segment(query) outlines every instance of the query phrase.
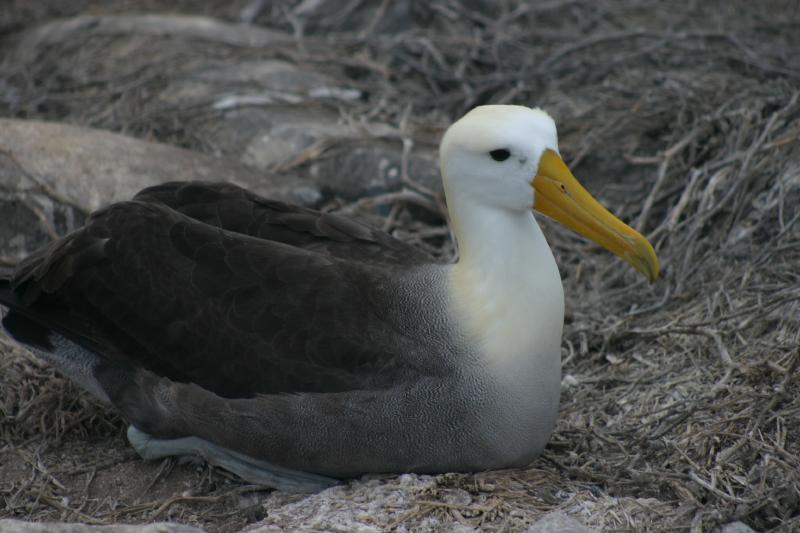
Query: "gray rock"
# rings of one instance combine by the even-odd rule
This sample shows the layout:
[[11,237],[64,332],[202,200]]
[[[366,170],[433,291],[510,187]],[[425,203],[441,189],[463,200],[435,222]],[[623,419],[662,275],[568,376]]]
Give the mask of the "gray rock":
[[[328,157],[311,164],[309,169],[312,181],[323,191],[329,191],[347,199],[354,199],[366,196],[371,196],[402,188],[402,154],[387,143],[359,143],[355,142],[343,144]],[[430,190],[441,191],[442,187],[438,168],[430,153],[426,157],[410,156],[408,164],[408,174],[416,182]]]
[[[275,533],[287,531],[342,531],[366,533],[378,533],[389,529],[389,525],[401,518],[415,507],[415,501],[436,487],[436,482],[432,476],[405,474],[394,478],[380,479],[368,477],[297,499],[279,492],[272,493],[262,502],[268,518],[247,527],[241,533]],[[442,524],[438,520],[427,528],[417,524],[410,529],[401,524],[392,529],[399,531],[442,531]]]
[[0,217],[4,222],[0,227],[0,254],[10,263],[51,239],[81,225],[88,213],[112,202],[128,199],[144,187],[175,180],[201,180],[233,182],[270,197],[307,205],[317,203],[321,196],[314,186],[289,173],[280,175],[256,170],[225,158],[217,158],[157,143],[143,141],[103,131],[46,122],[0,119]]
[[143,525],[90,525],[71,523],[44,522],[38,523],[9,519],[0,519],[0,531],[7,533],[124,533],[204,533],[201,529],[185,525],[165,522]]
[[86,15],[47,23],[27,33],[17,49],[24,54],[21,58],[32,60],[39,48],[73,39],[76,35],[91,32],[98,34],[135,34],[156,37],[161,36],[178,39],[193,39],[212,43],[254,48],[275,45],[291,38],[285,33],[244,24],[232,24],[201,16],[150,14],[141,15],[101,16]]
[[323,109],[309,109],[292,106],[277,105],[268,107],[247,107],[232,109],[226,112],[223,117],[198,125],[197,131],[207,142],[220,152],[238,159],[245,164],[261,170],[278,169],[291,165],[307,150],[317,143],[332,139],[346,138],[350,132],[345,127],[338,125],[338,116]]
[[736,521],[720,526],[715,527],[710,533],[755,533],[755,531],[751,528],[742,522]]
[[525,533],[599,533],[599,531],[585,526],[570,516],[562,512],[554,511],[545,515],[527,529]]
[[[298,185],[352,199],[394,190],[401,186],[402,136],[400,130],[384,124],[356,124],[344,118],[363,109],[362,93],[341,65],[327,65],[324,72],[260,54],[256,60],[251,49],[281,50],[281,43],[292,42],[287,35],[247,25],[229,24],[202,17],[149,15],[145,16],[84,16],[50,23],[21,35],[9,48],[8,61],[21,71],[20,80],[41,77],[62,79],[66,85],[87,88],[74,91],[74,97],[48,102],[48,91],[25,85],[7,87],[18,107],[41,105],[58,109],[59,117],[108,129],[150,135],[154,130],[168,142],[201,147],[204,151],[232,158],[261,172],[290,172],[303,180]],[[435,146],[418,143],[408,158],[408,175],[433,191],[441,191]],[[309,17],[328,8],[332,3],[306,2],[302,12]],[[136,82],[129,91],[110,85],[108,80],[128,80],[135,75]],[[395,3],[381,16],[391,18]],[[229,46],[221,57],[220,44]]]

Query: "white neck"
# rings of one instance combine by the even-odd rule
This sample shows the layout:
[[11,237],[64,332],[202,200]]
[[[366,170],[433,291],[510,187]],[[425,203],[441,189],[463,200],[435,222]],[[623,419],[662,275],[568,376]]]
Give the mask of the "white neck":
[[560,348],[564,314],[563,289],[555,260],[542,232],[530,211],[511,211],[480,204],[467,195],[448,197],[451,220],[459,250],[460,261],[451,268],[449,290],[457,320],[462,324],[468,337],[480,346],[491,366],[513,373],[522,368],[544,367],[560,372]]

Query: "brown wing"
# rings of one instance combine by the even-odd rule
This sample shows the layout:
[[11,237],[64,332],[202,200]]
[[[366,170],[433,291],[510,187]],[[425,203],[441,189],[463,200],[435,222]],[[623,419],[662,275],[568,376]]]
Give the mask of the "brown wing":
[[135,196],[136,200],[162,204],[189,217],[204,223],[238,233],[276,242],[363,264],[378,264],[392,266],[411,266],[434,261],[428,254],[393,237],[383,231],[375,229],[350,218],[318,211],[264,198],[238,186],[224,183],[190,182],[173,182],[144,189]]
[[426,262],[425,255],[385,234],[346,219],[263,199],[236,186],[191,183],[160,186],[143,191],[133,201],[116,204],[94,214],[84,227],[29,257],[19,266],[12,284],[19,299],[18,310],[49,328],[62,332],[110,361],[145,368],[176,381],[193,382],[225,397],[248,397],[259,393],[320,392],[381,388],[407,375],[430,371],[429,347],[421,339],[400,333],[397,321],[413,312],[413,301],[403,310],[391,303],[397,281],[412,263]]

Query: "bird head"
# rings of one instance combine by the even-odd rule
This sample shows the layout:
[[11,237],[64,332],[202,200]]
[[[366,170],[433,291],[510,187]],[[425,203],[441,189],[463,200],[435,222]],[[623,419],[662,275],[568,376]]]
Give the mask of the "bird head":
[[464,198],[473,204],[511,211],[525,212],[532,209],[565,225],[621,257],[652,282],[658,277],[658,260],[651,244],[638,232],[609,212],[583,188],[560,157],[556,127],[552,118],[542,110],[510,105],[488,105],[474,108],[449,128],[443,137],[440,150],[440,162],[447,200]]

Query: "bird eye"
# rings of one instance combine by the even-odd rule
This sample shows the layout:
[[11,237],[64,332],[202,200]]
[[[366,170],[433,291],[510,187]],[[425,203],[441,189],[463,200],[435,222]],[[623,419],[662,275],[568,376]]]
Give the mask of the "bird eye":
[[489,152],[489,154],[493,160],[500,162],[507,160],[511,155],[509,150],[505,149],[497,149]]

